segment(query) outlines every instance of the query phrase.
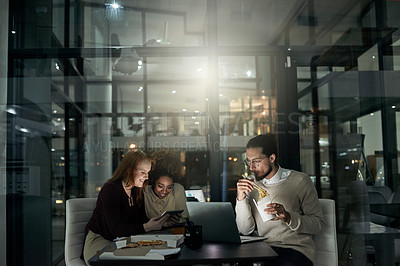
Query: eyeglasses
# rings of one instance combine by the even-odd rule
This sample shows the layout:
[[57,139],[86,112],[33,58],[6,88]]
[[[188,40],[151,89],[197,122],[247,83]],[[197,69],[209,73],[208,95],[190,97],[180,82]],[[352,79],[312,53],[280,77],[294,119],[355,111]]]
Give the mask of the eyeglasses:
[[251,160],[245,159],[244,162],[245,164],[250,167],[252,164],[254,167],[258,167],[262,160],[263,160],[268,157],[266,155],[265,157],[261,159],[257,158],[259,159],[254,159],[250,161]]

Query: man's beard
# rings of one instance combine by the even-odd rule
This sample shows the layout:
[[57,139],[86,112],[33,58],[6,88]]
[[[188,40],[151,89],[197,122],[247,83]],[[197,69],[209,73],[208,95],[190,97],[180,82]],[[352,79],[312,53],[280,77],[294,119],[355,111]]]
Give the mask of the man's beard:
[[263,175],[261,177],[255,176],[255,178],[258,182],[259,181],[263,179],[267,176],[272,172],[272,167],[273,166],[269,165],[270,166],[268,171]]

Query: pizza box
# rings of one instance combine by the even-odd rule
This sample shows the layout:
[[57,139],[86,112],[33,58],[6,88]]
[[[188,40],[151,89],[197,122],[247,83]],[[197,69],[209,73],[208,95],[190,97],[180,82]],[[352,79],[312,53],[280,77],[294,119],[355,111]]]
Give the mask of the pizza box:
[[131,236],[130,242],[134,242],[146,240],[158,240],[165,241],[167,242],[167,246],[170,247],[175,248],[180,246],[184,241],[184,235],[182,234],[144,234],[140,235],[135,235]]

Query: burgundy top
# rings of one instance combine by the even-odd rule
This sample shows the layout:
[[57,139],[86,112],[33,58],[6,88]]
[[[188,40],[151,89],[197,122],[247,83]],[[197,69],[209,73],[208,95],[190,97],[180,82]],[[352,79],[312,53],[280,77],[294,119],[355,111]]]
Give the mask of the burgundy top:
[[[145,213],[144,202],[139,208],[136,203],[132,206],[129,206],[129,197],[125,192],[121,180],[116,181],[110,181],[104,184],[98,196],[97,202],[91,218],[88,223],[85,230],[87,234],[89,228],[92,232],[102,235],[106,239],[111,241],[117,237],[125,237],[133,235],[146,233],[145,232],[143,224],[149,221]],[[133,193],[131,197],[136,198]]]

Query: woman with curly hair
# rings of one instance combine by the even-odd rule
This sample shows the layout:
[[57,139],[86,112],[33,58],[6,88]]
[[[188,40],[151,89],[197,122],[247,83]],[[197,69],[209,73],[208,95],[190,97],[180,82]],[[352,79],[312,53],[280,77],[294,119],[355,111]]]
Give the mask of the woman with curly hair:
[[149,218],[156,217],[163,213],[164,211],[175,210],[184,210],[180,217],[180,221],[183,222],[184,218],[188,217],[188,213],[186,203],[187,202],[184,187],[176,182],[182,178],[182,166],[178,157],[174,152],[162,150],[153,153],[152,155],[156,162],[156,167],[149,177],[149,185],[144,190],[144,197],[146,213]]
[[95,255],[97,251],[102,249],[117,237],[126,237],[155,230],[159,230],[164,226],[170,226],[174,224],[168,220],[168,216],[160,218],[160,215],[154,218],[146,216],[144,204],[144,189],[147,185],[148,181],[148,176],[155,164],[155,160],[150,156],[139,150],[128,152],[111,177],[102,187],[99,193],[96,205],[91,218],[87,225],[85,230],[86,236],[83,251],[84,260],[88,265],[88,260]]

